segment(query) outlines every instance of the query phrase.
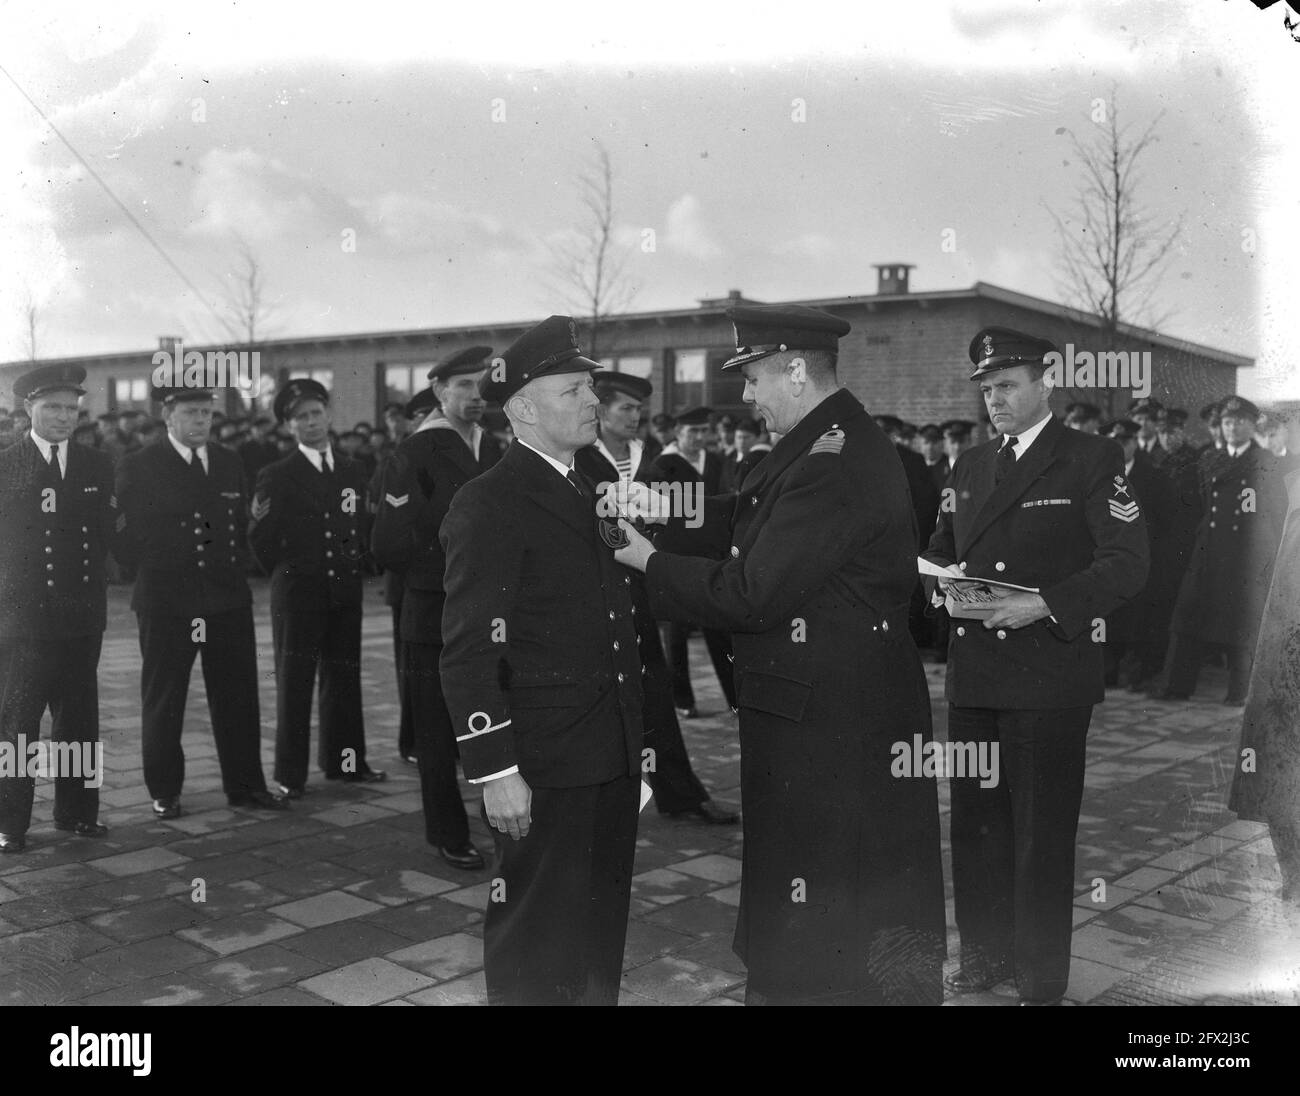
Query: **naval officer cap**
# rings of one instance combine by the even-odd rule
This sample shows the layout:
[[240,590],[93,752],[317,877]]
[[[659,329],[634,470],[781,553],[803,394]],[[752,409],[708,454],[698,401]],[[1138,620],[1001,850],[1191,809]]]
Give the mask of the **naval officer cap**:
[[982,329],[971,342],[969,349],[970,360],[977,367],[968,379],[975,380],[994,372],[1021,365],[1046,367],[1045,356],[1056,351],[1056,347],[1049,341],[1008,328],[995,326]]
[[1240,396],[1232,395],[1223,400],[1220,406],[1220,417],[1236,417],[1247,418],[1257,422],[1261,414],[1259,408],[1250,401]]
[[597,394],[602,398],[611,393],[622,393],[640,401],[648,399],[654,389],[648,379],[625,373],[607,370],[602,370],[595,373],[593,378]]
[[455,376],[477,373],[488,367],[492,351],[490,346],[479,345],[467,348],[447,358],[430,369],[427,374],[427,380],[447,380]]
[[328,390],[319,382],[310,378],[298,378],[289,381],[277,394],[273,402],[273,409],[278,421],[283,423],[292,418],[301,403],[311,400],[316,400],[328,406],[330,399]]
[[86,378],[86,370],[80,366],[68,364],[44,366],[28,372],[18,377],[13,383],[13,393],[17,401],[32,399],[53,391],[73,391],[79,396],[86,395],[82,385]]
[[944,433],[939,424],[927,423],[920,427],[918,433],[922,439],[931,442],[942,441]]
[[597,371],[600,367],[598,363],[582,355],[579,345],[576,320],[568,316],[552,315],[524,333],[507,349],[480,382],[480,393],[485,399],[503,405],[533,379],[546,376]]
[[757,361],[772,354],[789,350],[816,350],[837,351],[839,339],[850,332],[851,326],[846,320],[821,310],[799,305],[736,305],[727,310],[735,331],[736,354],[721,365],[723,371],[734,369],[748,362]]
[[1167,408],[1159,416],[1159,423],[1167,428],[1181,428],[1185,426],[1189,417],[1188,411],[1180,408]]

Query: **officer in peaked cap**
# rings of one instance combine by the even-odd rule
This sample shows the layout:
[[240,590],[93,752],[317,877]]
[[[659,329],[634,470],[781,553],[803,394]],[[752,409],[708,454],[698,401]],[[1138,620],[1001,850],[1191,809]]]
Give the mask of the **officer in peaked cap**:
[[951,779],[953,871],[962,965],[949,982],[959,992],[979,991],[1013,977],[1023,1004],[1057,1003],[1066,990],[1069,973],[1075,842],[1084,779],[1085,741],[1093,706],[1104,698],[1102,649],[1093,639],[1094,621],[1138,594],[1147,578],[1148,556],[1145,520],[1124,470],[1124,454],[1113,440],[1068,429],[1051,412],[1052,377],[1046,375],[1053,343],[1009,328],[989,326],[976,334],[968,348],[973,372],[998,437],[961,455],[949,478],[952,505],[943,507],[924,557],[951,574],[1001,580],[1029,589],[1000,596],[985,619],[953,617],[947,669],[949,740],[1001,751],[1001,774],[997,787],[982,787],[977,776]]
[[516,437],[499,462],[458,489],[441,524],[439,540],[446,557],[441,679],[466,778],[483,789],[482,814],[493,830],[503,901],[489,902],[484,931],[484,964],[489,1004],[615,1004],[618,996],[633,867],[643,733],[641,672],[630,580],[618,566],[600,531],[594,485],[574,467],[574,453],[597,439],[597,400],[589,375],[599,367],[580,350],[575,321],[553,315],[519,337],[491,366],[480,385],[483,397],[501,403]]
[[286,383],[276,395],[273,402],[273,411],[279,423],[288,423],[299,405],[309,400],[316,400],[326,407],[330,405],[330,394],[323,384],[311,378],[295,378]]
[[[894,743],[930,739],[930,710],[920,658],[907,630],[909,596],[916,583],[917,530],[897,449],[835,375],[838,340],[850,326],[834,315],[800,306],[742,306],[732,309],[738,353],[723,368],[742,371],[746,399],[781,438],[733,496],[707,501],[702,527],[692,530],[675,518],[659,536],[659,550],[625,522],[630,544],[618,558],[644,573],[652,607],[660,619],[695,620],[732,632],[742,748],[745,857],[735,948],[748,967],[747,1000],[752,1003],[940,1003],[945,931],[936,785],[932,778],[899,779],[889,774]],[[791,879],[806,885],[808,902],[791,903]],[[708,558],[713,544],[722,546],[722,558]]]
[[944,436],[944,443],[945,453],[948,457],[950,470],[960,455],[972,445],[972,433],[976,425],[973,421],[961,419],[954,419],[941,424]]
[[367,764],[360,672],[363,581],[370,567],[369,538],[372,517],[367,502],[367,474],[363,465],[330,445],[329,392],[317,381],[306,378],[290,380],[273,400],[275,414],[297,440],[296,448],[260,470],[254,492],[249,540],[258,561],[271,576],[271,615],[276,664],[277,716],[275,778],[283,794],[292,799],[305,794],[309,763],[313,691],[319,673],[320,718],[317,763],[327,779],[354,783],[383,781],[387,775]]
[[211,387],[152,386],[151,397],[162,406],[167,438],[125,455],[116,470],[120,513],[114,555],[137,570],[131,605],[137,617],[141,653],[142,745],[144,778],[158,819],[179,817],[185,769],[182,733],[191,672],[196,657],[201,659],[223,787],[230,805],[278,811],[287,806],[267,790],[260,757],[260,713],[252,598],[247,576],[252,561],[247,540],[248,487],[241,457],[209,439],[215,391]]
[[1160,401],[1152,398],[1141,398],[1131,402],[1128,414],[1130,420],[1136,423],[1139,429],[1138,438],[1139,446],[1151,459],[1156,466],[1161,466],[1168,454],[1161,444],[1158,436],[1159,418],[1164,409]]
[[929,423],[922,426],[918,431],[921,455],[936,491],[941,491],[945,483],[952,465],[944,451],[944,433],[938,424]]
[[[59,364],[39,367],[18,377],[13,386],[14,399],[31,419],[30,431],[0,451],[0,743],[12,757],[27,758],[25,745],[39,741],[43,715],[48,707],[53,719],[52,739],[74,745],[85,770],[55,772],[54,826],[89,838],[108,832],[98,821],[98,759],[93,752],[99,737],[97,671],[106,619],[106,557],[116,515],[110,458],[97,450],[71,443],[86,374],[80,366]],[[0,777],[0,855],[24,852],[34,797],[34,778],[11,771]]]
[[456,491],[499,459],[500,449],[480,423],[486,406],[477,386],[489,367],[492,347],[473,346],[453,354],[430,369],[427,399],[437,407],[395,451],[375,491],[376,515],[370,544],[376,560],[401,587],[395,622],[403,724],[410,723],[410,739],[399,738],[399,752],[415,759],[419,771],[426,841],[452,866],[465,871],[484,867],[483,855],[473,846],[458,780],[456,735],[443,691],[439,663],[442,652],[445,556],[437,535]]
[[1206,451],[1201,458],[1204,509],[1189,564],[1173,614],[1168,683],[1162,695],[1167,699],[1186,699],[1194,692],[1199,675],[1203,643],[1214,643],[1226,647],[1229,677],[1226,705],[1244,706],[1258,631],[1289,501],[1275,455],[1253,439],[1260,410],[1246,398],[1233,394],[1219,404],[1224,448]]

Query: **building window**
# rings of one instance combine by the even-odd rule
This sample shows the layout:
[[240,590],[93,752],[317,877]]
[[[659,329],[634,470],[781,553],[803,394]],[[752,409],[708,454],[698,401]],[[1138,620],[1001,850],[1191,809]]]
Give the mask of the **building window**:
[[701,405],[705,402],[705,388],[708,353],[703,349],[680,349],[675,352],[672,380],[672,409],[674,413]]
[[612,368],[619,372],[642,378],[650,378],[653,372],[654,360],[650,355],[642,354],[626,355],[618,357]]
[[150,382],[148,376],[124,379],[116,379],[113,383],[113,410],[135,410],[150,411]]

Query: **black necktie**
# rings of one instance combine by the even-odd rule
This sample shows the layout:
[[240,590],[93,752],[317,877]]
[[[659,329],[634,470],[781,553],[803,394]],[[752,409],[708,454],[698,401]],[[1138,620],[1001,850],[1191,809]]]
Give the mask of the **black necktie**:
[[190,463],[192,476],[196,477],[201,482],[206,482],[206,472],[197,449],[191,448],[190,452],[191,456]]
[[590,497],[578,474],[575,469],[570,468],[565,476],[585,502]]
[[50,448],[49,467],[51,476],[54,482],[59,483],[63,480],[58,457],[58,446],[53,444]]
[[1018,443],[1018,436],[1011,435],[1006,437],[1003,445],[997,454],[995,466],[995,485],[1000,484],[1004,479],[1014,468],[1016,463],[1015,448]]

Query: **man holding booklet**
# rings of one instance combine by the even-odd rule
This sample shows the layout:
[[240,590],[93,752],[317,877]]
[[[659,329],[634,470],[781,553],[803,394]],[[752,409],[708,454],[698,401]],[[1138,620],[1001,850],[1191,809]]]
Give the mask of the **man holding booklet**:
[[949,739],[998,750],[1002,780],[984,788],[977,777],[952,778],[952,848],[956,917],[961,939],[961,968],[948,981],[957,992],[979,992],[1014,977],[1021,1004],[1056,1004],[1068,985],[1075,839],[1084,778],[1085,742],[1093,705],[1103,699],[1104,617],[1143,588],[1149,566],[1146,525],[1125,475],[1123,452],[1113,440],[1069,430],[1050,414],[1051,376],[1046,374],[1051,342],[994,326],[978,333],[969,351],[992,424],[1001,436],[961,454],[952,471],[935,530],[920,565],[930,596],[953,616],[945,691],[949,706]]

